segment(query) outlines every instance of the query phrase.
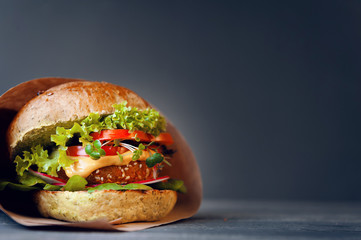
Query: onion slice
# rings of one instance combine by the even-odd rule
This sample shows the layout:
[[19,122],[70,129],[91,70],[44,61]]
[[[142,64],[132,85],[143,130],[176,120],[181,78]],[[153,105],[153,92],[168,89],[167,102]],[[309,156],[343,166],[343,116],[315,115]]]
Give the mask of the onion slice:
[[55,185],[56,184],[65,184],[66,182],[66,181],[57,177],[54,177],[47,174],[38,172],[31,169],[29,169],[30,174],[32,174],[34,176],[38,177],[43,180],[47,183]]

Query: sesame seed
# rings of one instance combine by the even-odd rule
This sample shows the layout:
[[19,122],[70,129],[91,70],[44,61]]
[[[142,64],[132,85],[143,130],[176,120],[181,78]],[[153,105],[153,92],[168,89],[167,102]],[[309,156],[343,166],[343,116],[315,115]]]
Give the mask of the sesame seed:
[[119,166],[118,169],[121,170],[122,170],[121,166]]
[[134,162],[134,165],[137,165],[137,162]]
[[130,179],[130,176],[128,176],[125,178],[126,180]]
[[102,182],[104,180],[102,176],[100,179]]
[[142,168],[142,164],[141,165],[140,163],[139,168]]
[[149,172],[149,168],[146,168],[146,176],[148,177],[150,170]]
[[98,174],[99,173],[99,169],[97,169],[95,173]]
[[125,174],[124,172],[122,175],[122,178],[124,178]]
[[127,167],[124,168],[125,172],[126,171],[130,169]]

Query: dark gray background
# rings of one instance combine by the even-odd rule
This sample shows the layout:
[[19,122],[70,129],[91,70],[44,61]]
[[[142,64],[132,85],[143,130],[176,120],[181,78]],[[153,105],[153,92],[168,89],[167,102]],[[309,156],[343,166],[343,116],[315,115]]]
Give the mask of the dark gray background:
[[361,1],[265,1],[144,1],[0,1],[0,92],[4,92],[9,88],[24,81],[45,76],[57,76],[107,81],[131,88],[159,108],[178,128],[185,136],[197,157],[203,177],[205,198],[270,199],[333,200],[361,200],[361,154],[360,149],[361,91]]

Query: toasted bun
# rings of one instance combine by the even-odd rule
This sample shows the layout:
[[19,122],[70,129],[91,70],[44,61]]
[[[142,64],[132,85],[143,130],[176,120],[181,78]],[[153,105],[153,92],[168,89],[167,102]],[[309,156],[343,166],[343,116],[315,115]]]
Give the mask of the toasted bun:
[[160,219],[167,215],[173,208],[177,200],[177,195],[175,191],[170,190],[124,191],[106,190],[89,193],[86,191],[71,192],[67,191],[47,191],[43,190],[35,193],[35,200],[38,206],[39,212],[45,217],[51,217],[62,220],[76,222],[90,221],[100,219],[105,219],[108,221],[112,221],[116,220],[116,224],[139,221],[155,221]]
[[129,89],[105,82],[77,81],[63,84],[53,87],[42,93],[31,100],[19,111],[10,126],[7,133],[7,140],[11,157],[13,158],[21,152],[39,144],[46,146],[50,143],[50,135],[55,133],[56,126],[72,127],[74,121],[79,121],[83,119],[93,112],[97,112],[102,115],[110,114],[114,111],[112,104],[124,102],[124,100],[128,102],[128,106],[136,107],[140,109],[144,109],[151,106],[145,100]]

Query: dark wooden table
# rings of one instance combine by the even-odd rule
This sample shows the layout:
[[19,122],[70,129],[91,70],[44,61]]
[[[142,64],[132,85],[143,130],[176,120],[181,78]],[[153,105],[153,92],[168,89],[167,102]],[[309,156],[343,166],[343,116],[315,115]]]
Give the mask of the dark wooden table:
[[254,201],[219,200],[204,200],[201,209],[193,218],[168,225],[136,232],[105,232],[84,230],[67,228],[63,229],[55,228],[27,228],[19,225],[0,212],[0,239],[10,240],[15,239],[56,239],[63,240],[84,239],[88,240],[97,239],[145,239],[149,240],[172,239],[361,239],[361,203],[302,202]]

